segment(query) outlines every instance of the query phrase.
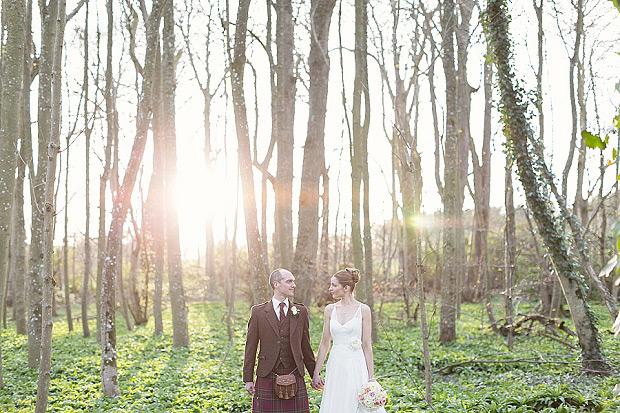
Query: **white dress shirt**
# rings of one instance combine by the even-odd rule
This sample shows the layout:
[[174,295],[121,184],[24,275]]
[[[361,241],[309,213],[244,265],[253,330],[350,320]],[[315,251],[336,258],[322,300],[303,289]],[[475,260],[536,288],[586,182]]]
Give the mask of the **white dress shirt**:
[[[280,303],[283,302],[279,300],[274,297],[273,296],[272,301],[274,311],[278,319],[279,319],[280,313]],[[285,303],[284,310],[285,316],[286,316],[288,312],[289,306],[288,298],[285,298],[284,303]]]

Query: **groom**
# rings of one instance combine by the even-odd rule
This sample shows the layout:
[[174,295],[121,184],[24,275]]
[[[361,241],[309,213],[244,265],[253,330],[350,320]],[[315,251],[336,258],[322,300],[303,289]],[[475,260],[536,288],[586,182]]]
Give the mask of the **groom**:
[[[276,269],[269,275],[269,282],[273,292],[272,300],[252,307],[247,329],[243,369],[243,377],[246,391],[253,395],[252,406],[252,413],[277,412],[292,412],[309,413],[308,397],[304,379],[304,366],[312,376],[315,366],[315,360],[309,337],[309,317],[307,308],[301,304],[291,302],[296,285],[294,276],[290,271],[283,269]],[[297,394],[292,398],[287,400],[278,398],[274,391],[275,376],[291,373],[296,376],[297,386]],[[256,372],[256,382],[253,381],[257,349],[260,342]]]

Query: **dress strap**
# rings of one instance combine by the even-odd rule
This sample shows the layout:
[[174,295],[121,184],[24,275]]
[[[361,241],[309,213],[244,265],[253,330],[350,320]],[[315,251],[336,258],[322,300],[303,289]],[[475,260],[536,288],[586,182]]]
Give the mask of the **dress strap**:
[[358,315],[359,314],[361,318],[361,309],[362,305],[361,304],[359,305],[354,317],[359,318]]

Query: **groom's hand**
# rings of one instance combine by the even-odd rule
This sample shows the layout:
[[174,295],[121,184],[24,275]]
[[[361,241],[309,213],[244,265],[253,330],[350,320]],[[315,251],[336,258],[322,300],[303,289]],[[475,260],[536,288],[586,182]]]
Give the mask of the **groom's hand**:
[[311,387],[315,390],[320,390],[323,388],[324,384],[324,382],[320,375],[317,376],[319,377],[314,377],[311,383]]
[[245,388],[248,393],[252,395],[253,395],[255,391],[255,387],[253,382],[246,382],[245,384]]

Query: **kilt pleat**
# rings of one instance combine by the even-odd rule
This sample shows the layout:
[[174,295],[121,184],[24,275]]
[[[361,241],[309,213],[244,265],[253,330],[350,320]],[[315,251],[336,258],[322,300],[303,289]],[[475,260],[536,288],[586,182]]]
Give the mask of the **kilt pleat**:
[[296,375],[297,387],[297,393],[295,397],[287,400],[278,398],[275,393],[274,389],[275,375],[271,373],[266,377],[257,377],[255,384],[255,392],[252,401],[252,413],[309,413],[309,405],[306,385],[303,377]]

